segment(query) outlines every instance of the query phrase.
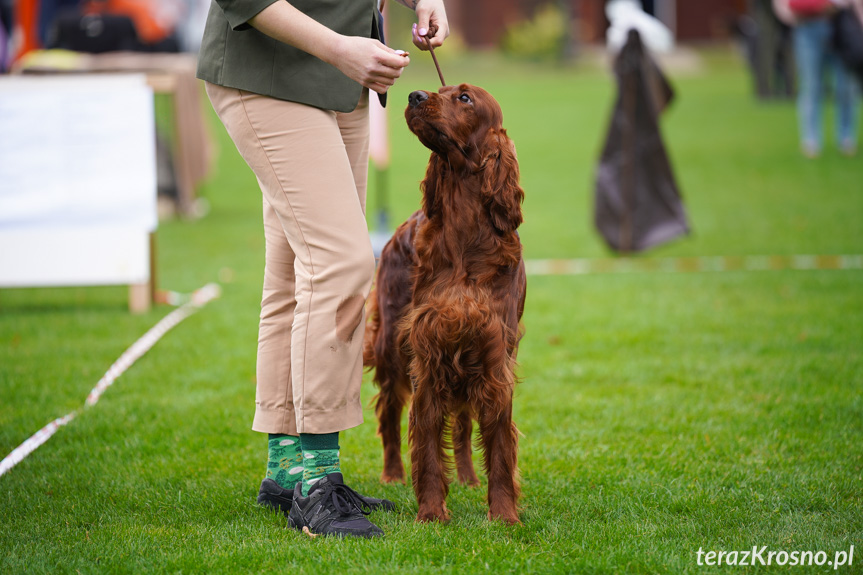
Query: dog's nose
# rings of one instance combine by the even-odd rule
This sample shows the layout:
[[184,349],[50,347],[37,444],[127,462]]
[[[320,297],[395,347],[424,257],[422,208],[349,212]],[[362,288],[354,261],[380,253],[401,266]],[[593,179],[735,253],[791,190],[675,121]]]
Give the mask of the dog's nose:
[[429,99],[428,93],[424,91],[415,91],[410,93],[408,98],[410,107],[415,107],[425,101]]

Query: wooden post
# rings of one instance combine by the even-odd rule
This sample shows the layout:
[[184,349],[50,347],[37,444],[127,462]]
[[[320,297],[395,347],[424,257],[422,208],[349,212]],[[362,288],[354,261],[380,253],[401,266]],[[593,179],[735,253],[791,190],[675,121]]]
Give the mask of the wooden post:
[[129,286],[129,309],[132,314],[141,314],[150,311],[155,300],[156,289],[157,285],[156,254],[156,237],[155,232],[151,232],[149,239],[150,246],[149,253],[149,281],[138,284],[133,284]]

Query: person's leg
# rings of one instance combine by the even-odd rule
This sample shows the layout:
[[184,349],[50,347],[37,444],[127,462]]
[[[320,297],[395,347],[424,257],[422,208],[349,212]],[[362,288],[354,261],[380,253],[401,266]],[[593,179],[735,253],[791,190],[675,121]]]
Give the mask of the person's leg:
[[824,26],[826,21],[805,21],[794,28],[793,37],[799,84],[797,105],[801,147],[805,155],[812,157],[819,155],[822,147],[822,81],[826,42]]
[[290,343],[292,387],[297,430],[301,433],[330,433],[359,425],[362,421],[360,398],[363,305],[371,284],[374,261],[361,203],[358,197],[353,173],[335,113],[240,91],[208,86],[210,92],[229,92],[229,97],[219,98],[217,110],[242,155],[258,177],[267,201],[276,214],[295,256],[295,306]]
[[836,53],[831,53],[829,62],[834,70],[834,84],[836,104],[836,138],[838,147],[842,153],[850,156],[856,154],[860,96],[858,82],[849,72]]
[[369,112],[369,93],[365,91],[356,109],[350,113],[338,113],[336,118],[352,171],[354,182],[361,208],[364,214],[366,209],[369,156],[369,139],[370,135]]
[[253,430],[274,434],[298,435],[293,405],[294,401],[291,382],[291,332],[296,304],[294,263],[295,256],[288,242],[278,216],[265,196],[263,202],[263,218],[265,241],[265,267],[259,328],[256,374],[256,408]]
[[358,165],[348,153],[336,113],[209,84],[206,88],[217,112],[241,154],[257,177],[266,201],[277,218],[294,258],[294,299],[278,298],[284,309],[294,308],[289,338],[283,338],[290,347],[290,379],[296,427],[301,445],[323,440],[320,451],[335,452],[335,465],[304,494],[298,483],[292,497],[289,519],[295,527],[310,527],[313,532],[369,536],[382,533],[355,506],[392,508],[392,503],[363,497],[344,485],[338,466],[337,440],[339,431],[362,424],[360,389],[362,378],[363,308],[371,286],[374,261],[361,201],[354,175]]
[[[302,454],[293,405],[290,362],[290,339],[295,304],[294,289],[294,255],[275,212],[264,197],[263,202],[263,219],[266,251],[259,331],[256,373],[256,408],[253,430],[268,432],[268,460],[265,480],[262,484],[257,502],[268,506],[274,499],[289,498],[282,490],[292,491],[303,476]],[[280,489],[266,483],[266,478],[274,481]]]
[[[350,167],[360,208],[364,215],[367,186],[369,135],[368,94],[364,93],[356,109],[350,113],[336,113],[335,117]],[[307,496],[312,485],[328,474],[340,472],[338,432],[321,434],[305,433],[301,434],[304,469],[302,494]],[[359,342],[363,340],[364,321],[361,320],[358,332],[354,336]],[[361,373],[351,376],[361,380]]]
[[[291,495],[296,484],[303,479],[302,455],[293,405],[290,352],[291,346],[291,332],[295,305],[294,254],[274,209],[263,194],[262,201],[263,222],[265,241],[265,266],[260,315],[256,372],[256,409],[252,429],[268,434],[268,454],[266,472],[258,497],[258,503],[289,512]],[[231,101],[238,98],[239,91],[208,85],[207,90],[215,109],[221,114],[232,107]],[[237,134],[238,126],[232,126],[232,138]],[[222,122],[231,121],[230,117],[224,117]],[[258,179],[259,186],[263,189],[263,183]]]

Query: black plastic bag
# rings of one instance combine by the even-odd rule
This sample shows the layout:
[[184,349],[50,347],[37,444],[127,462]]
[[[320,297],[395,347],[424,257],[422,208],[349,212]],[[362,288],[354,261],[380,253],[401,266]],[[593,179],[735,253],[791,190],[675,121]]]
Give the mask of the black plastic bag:
[[686,215],[659,130],[658,117],[675,96],[666,78],[644,48],[638,32],[631,29],[626,43],[617,57],[614,65],[618,86],[618,94],[597,173],[595,193],[595,225],[610,247],[619,252],[641,251],[689,233]]

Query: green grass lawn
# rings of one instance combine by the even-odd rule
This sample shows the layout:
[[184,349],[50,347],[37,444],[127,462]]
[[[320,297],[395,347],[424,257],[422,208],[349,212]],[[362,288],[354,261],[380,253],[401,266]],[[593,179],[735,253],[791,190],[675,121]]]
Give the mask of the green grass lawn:
[[[312,540],[286,527],[286,519],[258,508],[253,501],[265,469],[266,439],[250,430],[254,405],[255,350],[263,258],[259,191],[217,122],[212,123],[222,152],[213,178],[200,190],[212,208],[202,220],[163,222],[158,233],[160,287],[185,292],[221,280],[224,295],[169,333],[88,410],[0,480],[0,572],[334,572],[695,573],[736,570],[698,565],[696,551],[825,551],[829,559],[855,545],[854,565],[837,572],[863,573],[863,271],[817,271],[611,274],[530,277],[514,417],[521,430],[522,525],[512,528],[485,520],[484,491],[453,485],[448,502],[454,518],[449,525],[414,523],[416,505],[410,486],[378,484],[382,454],[371,409],[364,425],[341,435],[343,469],[355,489],[394,500],[400,511],[372,517],[387,533],[377,541]],[[679,98],[663,118],[663,130],[695,233],[640,257],[664,256],[863,253],[863,158],[845,159],[829,146],[819,161],[803,161],[798,151],[793,104],[755,102],[743,64],[729,51],[709,51],[701,74],[670,74]],[[526,197],[522,238],[528,258],[608,257],[591,224],[594,164],[603,139],[615,87],[606,72],[586,64],[562,67],[513,63],[482,55],[442,61],[448,82],[467,81],[487,88],[503,105],[506,127],[517,145]],[[0,458],[49,421],[81,406],[87,393],[120,354],[170,309],[163,306],[139,317],[127,314],[124,288],[0,290]],[[416,209],[428,153],[407,131],[400,116],[409,91],[436,87],[436,74],[425,56],[414,50],[414,63],[391,93],[392,167],[387,177],[394,224]],[[375,179],[371,178],[369,220],[377,208]],[[833,571],[826,566],[792,568],[794,573]],[[741,571],[786,571],[774,565]],[[368,403],[375,391],[367,382],[363,395]]]

